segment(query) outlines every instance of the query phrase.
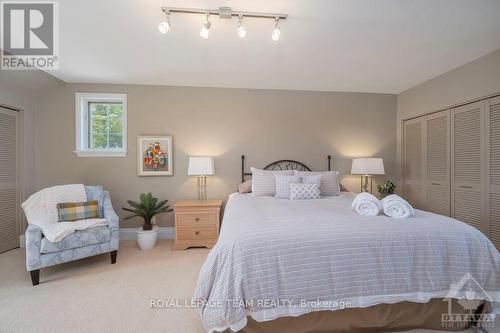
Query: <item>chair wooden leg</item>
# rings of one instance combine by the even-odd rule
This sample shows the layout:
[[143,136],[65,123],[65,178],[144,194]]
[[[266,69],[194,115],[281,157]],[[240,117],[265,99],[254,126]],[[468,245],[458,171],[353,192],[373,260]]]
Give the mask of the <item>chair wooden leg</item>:
[[112,251],[110,252],[111,258],[111,264],[115,264],[116,262],[117,254],[117,250]]
[[40,269],[36,269],[38,270],[34,270],[30,271],[31,278],[33,286],[35,286],[39,284],[39,279]]

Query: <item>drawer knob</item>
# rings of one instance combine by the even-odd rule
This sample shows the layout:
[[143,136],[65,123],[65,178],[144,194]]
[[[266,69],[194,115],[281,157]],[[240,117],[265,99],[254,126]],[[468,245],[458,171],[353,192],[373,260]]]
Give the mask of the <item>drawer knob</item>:
[[197,217],[196,216],[195,221],[199,221],[200,219],[201,218]]
[[195,235],[199,235],[199,231],[195,231]]

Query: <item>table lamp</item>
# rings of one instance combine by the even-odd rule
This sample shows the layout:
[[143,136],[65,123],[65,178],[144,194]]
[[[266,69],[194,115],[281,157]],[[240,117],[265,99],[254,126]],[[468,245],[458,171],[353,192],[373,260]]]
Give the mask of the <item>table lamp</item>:
[[214,161],[212,157],[189,157],[188,176],[198,176],[198,200],[207,200],[206,191],[206,175],[215,175],[215,170]]
[[[354,158],[352,162],[351,174],[361,175],[361,192],[368,192],[372,193],[372,175],[381,175],[385,174],[384,166],[382,158]],[[368,190],[368,179],[370,179],[370,190]]]

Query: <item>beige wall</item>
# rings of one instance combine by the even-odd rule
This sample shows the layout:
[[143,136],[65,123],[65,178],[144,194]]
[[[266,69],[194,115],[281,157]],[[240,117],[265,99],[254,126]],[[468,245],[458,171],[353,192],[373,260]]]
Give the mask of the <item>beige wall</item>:
[[[49,92],[43,101],[37,123],[36,150],[36,188],[65,183],[101,184],[111,191],[114,207],[119,215],[123,216],[121,209],[127,199],[135,199],[142,192],[151,191],[157,196],[171,200],[196,198],[196,180],[186,176],[189,155],[210,155],[215,157],[216,175],[208,180],[208,198],[225,198],[234,191],[240,180],[240,154],[248,155],[247,170],[252,166],[262,167],[267,163],[280,159],[295,159],[305,163],[315,170],[324,170],[327,166],[326,155],[333,154],[333,167],[346,176],[350,170],[351,158],[357,156],[379,156],[384,158],[388,178],[394,179],[396,172],[396,123],[396,95],[376,94],[288,91],[119,85],[66,84]],[[75,145],[75,92],[116,92],[128,94],[128,155],[123,158],[79,158],[73,152]],[[174,142],[174,177],[137,177],[136,140],[137,135],[172,135]],[[345,176],[342,182],[348,190],[358,191],[359,177]],[[172,225],[172,215],[161,216],[161,225]],[[137,221],[122,222],[121,227],[130,227],[138,225]]]
[[401,160],[401,144],[402,139],[401,126],[404,119],[412,118],[462,103],[494,94],[500,93],[500,49],[487,55],[412,88],[397,95],[397,157],[398,165]]
[[[34,147],[35,139],[35,127],[36,117],[42,95],[52,88],[63,84],[61,81],[41,71],[8,71],[0,70],[0,105],[7,106],[19,110],[20,114],[20,139],[21,151],[20,155],[21,171],[21,197],[24,201],[34,190],[35,186],[35,151]],[[23,233],[26,224],[23,214],[21,229]]]

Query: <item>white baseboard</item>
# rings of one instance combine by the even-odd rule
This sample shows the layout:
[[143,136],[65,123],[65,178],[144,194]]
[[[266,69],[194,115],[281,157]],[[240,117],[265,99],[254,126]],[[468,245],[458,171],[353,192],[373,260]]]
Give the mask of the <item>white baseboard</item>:
[[[119,233],[120,240],[136,240],[137,236],[136,232],[138,228],[120,228]],[[175,228],[173,227],[160,227],[158,239],[174,239],[175,237]]]
[[[136,240],[137,236],[136,235],[137,228],[120,228],[119,233],[120,240]],[[174,239],[175,237],[175,228],[173,227],[160,227],[159,234],[159,239]],[[25,235],[23,234],[21,235],[20,236],[20,248],[25,248]]]

